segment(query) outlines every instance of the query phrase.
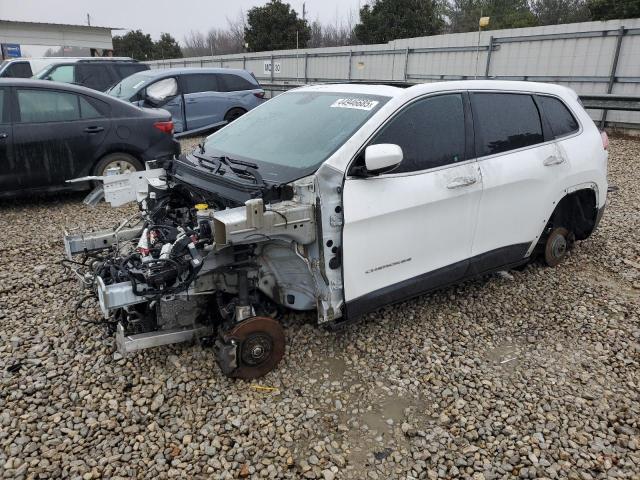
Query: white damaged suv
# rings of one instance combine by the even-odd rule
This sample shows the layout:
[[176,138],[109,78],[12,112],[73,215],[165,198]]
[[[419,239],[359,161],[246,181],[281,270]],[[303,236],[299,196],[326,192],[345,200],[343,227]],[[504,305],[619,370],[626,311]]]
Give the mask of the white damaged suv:
[[550,265],[559,264],[574,241],[586,239],[596,227],[604,210],[607,190],[607,140],[581,106],[575,91],[551,84],[483,80],[421,84],[409,88],[358,84],[307,86],[277,96],[211,136],[195,151],[161,167],[126,176],[104,177],[106,198],[117,203],[137,198],[141,214],[118,230],[66,236],[67,255],[84,257],[76,272],[96,295],[107,321],[114,327],[118,347],[122,353],[203,336],[216,336],[216,359],[226,375],[251,379],[272,370],[284,355],[285,337],[276,315],[280,309],[317,310],[318,323],[332,325],[464,279],[518,266],[540,256]]

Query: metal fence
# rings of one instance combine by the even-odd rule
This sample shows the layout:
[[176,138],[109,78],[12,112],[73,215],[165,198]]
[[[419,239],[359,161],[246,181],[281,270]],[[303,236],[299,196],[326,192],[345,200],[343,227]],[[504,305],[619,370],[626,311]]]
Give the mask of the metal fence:
[[[395,40],[386,44],[267,52],[187,58],[178,60],[148,62],[153,68],[204,67],[242,68],[250,71],[273,92],[303,84],[350,81],[370,82],[374,81],[420,83],[447,80],[482,78],[539,81],[568,85],[582,95],[614,94],[628,96],[640,96],[640,18],[481,32],[474,32]],[[615,110],[609,113],[602,109],[593,109],[589,111],[595,120],[607,121],[607,125],[629,128],[640,128],[640,112]]]

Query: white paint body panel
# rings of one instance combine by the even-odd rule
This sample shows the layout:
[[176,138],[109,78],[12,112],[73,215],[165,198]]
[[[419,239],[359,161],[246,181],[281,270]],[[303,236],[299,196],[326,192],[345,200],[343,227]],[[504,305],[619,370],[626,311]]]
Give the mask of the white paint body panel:
[[[348,178],[345,183],[343,200],[345,213],[343,235],[345,300],[349,301],[371,292],[460,261],[466,260],[471,254],[473,234],[482,190],[482,184],[477,164],[473,161],[425,173],[391,175],[361,179]],[[460,178],[475,178],[476,182],[468,186],[450,189],[448,185]]]

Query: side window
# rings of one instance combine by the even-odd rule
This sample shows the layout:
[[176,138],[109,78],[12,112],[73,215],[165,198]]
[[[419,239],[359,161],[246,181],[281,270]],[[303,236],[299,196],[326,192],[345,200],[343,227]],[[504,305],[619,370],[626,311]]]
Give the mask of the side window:
[[218,91],[218,87],[216,77],[214,74],[186,74],[181,77],[185,94],[212,91]]
[[110,87],[112,83],[111,77],[109,69],[106,65],[98,64],[79,63],[76,65],[75,82],[79,84],[95,90],[103,91]]
[[222,73],[217,75],[222,85],[221,91],[240,91],[256,89],[260,87],[237,75],[233,74]]
[[29,78],[33,75],[29,62],[13,62],[7,69],[7,73],[5,76],[9,77],[18,78]]
[[135,73],[142,71],[148,70],[144,64],[132,63],[126,63],[120,64],[115,62],[113,66],[114,67],[120,79],[125,78]]
[[47,90],[18,89],[17,92],[20,117],[20,123],[27,123],[67,121],[79,120],[80,114],[78,96],[70,93]]
[[371,144],[378,144],[387,143],[400,145],[403,152],[403,162],[391,173],[400,173],[424,170],[465,160],[465,132],[463,99],[461,94],[447,94],[427,98],[416,102],[407,107],[387,124],[381,132],[376,135]]
[[150,85],[146,89],[146,95],[151,98],[157,101],[163,101],[171,97],[179,94],[178,83],[175,77],[173,77],[162,79]]
[[105,117],[108,110],[108,104],[105,102],[91,98],[91,99],[83,96],[79,96],[79,102],[80,114],[82,119],[92,119]]
[[538,96],[538,100],[540,101],[545,116],[548,121],[554,136],[556,138],[575,132],[579,129],[579,124],[567,107],[558,98],[546,96]]
[[51,70],[47,76],[50,80],[59,82],[70,83],[74,82],[74,65],[61,65],[55,67]]
[[490,155],[541,143],[544,141],[540,116],[532,96],[525,94],[491,93],[472,93],[471,98],[474,120],[474,127],[476,135],[476,148],[478,156]]

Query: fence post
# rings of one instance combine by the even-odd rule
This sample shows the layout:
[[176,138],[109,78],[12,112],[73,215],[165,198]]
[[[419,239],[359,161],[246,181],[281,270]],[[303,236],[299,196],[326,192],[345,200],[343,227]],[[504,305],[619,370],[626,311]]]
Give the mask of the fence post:
[[308,82],[307,67],[308,69],[308,53],[309,52],[305,51],[304,58],[304,83],[307,84]]
[[[607,90],[606,94],[611,94],[615,83],[617,67],[623,38],[626,33],[626,30],[624,26],[621,26],[618,31],[618,32],[615,50]],[[600,124],[600,128],[605,129],[608,110],[604,109],[603,112]]]
[[488,78],[489,75],[491,58],[494,44],[494,38],[495,37],[491,36],[490,37],[488,48],[487,58],[485,72],[485,78]]
[[348,68],[348,79],[350,82],[352,75],[352,55],[353,53],[351,49],[349,50],[348,63],[349,61]]
[[405,82],[407,79],[408,69],[409,51],[409,47],[407,47],[405,51],[404,61],[403,78]]
[[246,70],[246,55],[243,55],[243,70]]

